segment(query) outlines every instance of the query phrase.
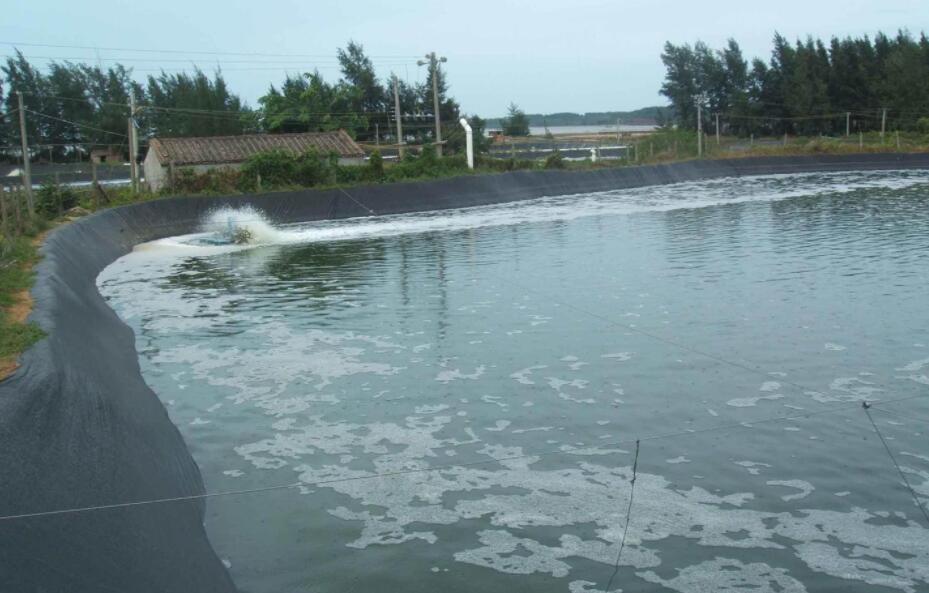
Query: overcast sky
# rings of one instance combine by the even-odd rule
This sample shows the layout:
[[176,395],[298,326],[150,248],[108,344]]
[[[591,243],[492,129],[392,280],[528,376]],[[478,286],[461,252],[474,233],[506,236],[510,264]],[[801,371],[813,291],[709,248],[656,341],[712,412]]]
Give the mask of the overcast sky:
[[[19,46],[26,56],[66,58],[109,65],[115,57],[134,67],[139,78],[156,68],[182,69],[194,63],[212,71],[219,62],[230,86],[252,105],[271,83],[281,81],[287,71],[300,72],[316,68],[331,81],[338,78],[334,52],[351,38],[363,44],[383,77],[393,71],[411,82],[423,80],[425,71],[416,65],[416,57],[433,50],[448,58],[447,71],[452,93],[467,112],[487,116],[501,115],[511,100],[530,112],[627,110],[666,102],[657,94],[664,74],[659,55],[666,40],[678,43],[700,40],[719,48],[730,36],[739,41],[747,57],[767,57],[775,30],[791,39],[811,35],[825,38],[909,29],[914,34],[929,30],[928,0],[834,1],[812,0],[773,0],[766,2],[627,0],[609,2],[602,0],[471,1],[461,3],[415,0],[382,1],[356,0],[334,2],[269,0],[259,2],[170,0],[142,2],[51,0],[5,0],[0,29],[3,55],[12,53],[8,42],[120,48],[116,50]],[[301,55],[279,56],[199,54],[192,52],[230,52]],[[130,49],[172,50],[179,53],[158,54],[126,51]]]

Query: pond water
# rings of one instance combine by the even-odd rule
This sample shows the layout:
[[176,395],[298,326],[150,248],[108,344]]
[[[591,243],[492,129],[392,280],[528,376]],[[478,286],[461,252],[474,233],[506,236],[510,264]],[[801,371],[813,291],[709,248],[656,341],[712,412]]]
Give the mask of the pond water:
[[[242,591],[533,591],[594,592],[609,591],[929,591],[929,527],[860,404],[863,400],[922,504],[929,497],[929,172],[900,171],[753,177],[559,197],[473,209],[273,227],[252,211],[217,213],[199,236],[167,239],[139,247],[100,274],[99,290],[135,333],[143,374],[183,434],[211,493],[287,485],[294,487],[208,499],[206,525],[212,543]],[[224,223],[249,229],[249,246],[208,240]]]

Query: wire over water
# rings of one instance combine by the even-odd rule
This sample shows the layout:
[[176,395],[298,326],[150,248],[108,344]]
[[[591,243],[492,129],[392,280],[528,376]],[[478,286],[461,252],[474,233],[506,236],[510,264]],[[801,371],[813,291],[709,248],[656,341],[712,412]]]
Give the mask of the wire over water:
[[874,430],[878,436],[892,462],[917,506],[920,510],[929,527],[929,514],[900,466],[894,456],[886,441],[871,415],[870,410],[871,405],[866,402],[862,402],[862,407],[870,422]]
[[[757,425],[769,423],[793,420],[828,414],[847,412],[860,406],[856,403],[806,413],[768,417],[758,420],[724,424],[711,427],[654,434],[649,436],[604,442],[597,445],[567,446],[558,449],[503,457],[492,457],[488,459],[463,463],[438,465],[425,468],[419,468],[308,482],[301,481],[248,489],[212,492],[199,494],[70,508],[0,516],[0,521],[40,517],[177,502],[251,494],[305,487],[325,486],[332,484],[449,470],[458,468],[473,467],[501,462],[568,454],[595,448],[625,445],[641,441],[657,440],[702,434],[736,428],[752,428]],[[881,403],[898,403],[928,396],[917,395],[887,400]]]
[[618,573],[622,554],[624,548],[629,527],[634,496],[637,473],[637,465],[640,447],[640,441],[636,440],[635,456],[632,471],[632,477],[630,481],[630,494],[627,507],[624,528],[619,550],[617,556],[613,571],[608,581],[605,589],[605,593],[609,593],[613,582]]

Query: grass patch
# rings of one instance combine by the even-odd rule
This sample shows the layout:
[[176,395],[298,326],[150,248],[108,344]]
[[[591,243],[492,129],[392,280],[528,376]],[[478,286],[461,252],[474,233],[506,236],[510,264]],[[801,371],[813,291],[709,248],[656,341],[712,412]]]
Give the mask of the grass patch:
[[25,317],[31,309],[31,301],[28,296],[28,290],[32,285],[34,276],[33,264],[39,259],[36,236],[22,235],[0,240],[0,379],[15,368],[15,357],[46,335],[36,324],[25,321]]

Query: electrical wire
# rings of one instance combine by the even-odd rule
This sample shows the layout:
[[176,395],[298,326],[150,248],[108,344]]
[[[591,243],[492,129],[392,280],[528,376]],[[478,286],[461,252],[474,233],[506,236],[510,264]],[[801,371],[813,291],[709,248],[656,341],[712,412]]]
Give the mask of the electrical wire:
[[[140,53],[179,54],[215,55],[253,56],[276,57],[285,57],[324,58],[331,57],[331,54],[270,53],[258,52],[238,52],[185,50],[173,49],[151,49],[105,47],[74,45],[29,43],[6,41],[0,41],[0,44],[14,46],[51,48],[66,49],[82,49],[96,51],[122,51]],[[421,59],[419,55],[369,55],[368,58],[402,58],[412,60]]]
[[640,446],[640,441],[636,440],[635,454],[632,471],[632,476],[630,482],[630,492],[625,519],[625,523],[621,540],[620,546],[614,566],[614,568],[605,588],[605,593],[610,593],[610,589],[614,580],[618,573],[621,559],[625,544],[631,518],[631,512],[633,503],[637,473],[637,468]]
[[[86,56],[54,56],[22,55],[23,58],[31,60],[73,61],[86,60],[95,60],[119,63],[123,62],[166,63],[183,63],[190,64],[196,61],[192,59],[166,58],[129,58],[125,57],[115,58],[97,58]],[[311,62],[303,60],[211,60],[208,64],[254,64],[277,65],[298,65],[311,66],[318,64],[341,67],[341,63],[336,57],[327,60],[315,59]],[[411,63],[411,60],[379,60],[374,66],[400,65]],[[20,56],[0,55],[0,58],[11,60]]]
[[885,450],[917,506],[921,512],[925,520],[928,528],[929,526],[929,514],[919,497],[913,488],[892,452],[883,435],[877,426],[870,412],[870,405],[866,402],[862,402],[862,407],[870,422],[874,430],[877,434]]
[[[307,482],[300,481],[247,489],[210,492],[198,494],[69,508],[0,516],[0,521],[13,520],[159,504],[232,496],[245,495],[305,487],[316,487],[341,483],[434,472],[460,468],[473,467],[504,462],[569,454],[596,448],[611,447],[631,444],[637,441],[648,441],[690,436],[737,428],[752,428],[758,425],[799,419],[834,413],[844,413],[860,407],[860,403],[856,403],[823,410],[790,415],[774,416],[756,420],[733,423],[698,429],[661,433],[643,437],[601,442],[594,445],[586,445],[578,446],[566,445],[556,450],[550,450],[524,454],[490,458],[471,462],[438,465],[425,468],[418,468]],[[896,403],[928,396],[918,395],[882,401],[882,403]]]
[[72,125],[79,127],[88,129],[110,135],[128,138],[127,134],[120,134],[92,126],[60,118],[28,109],[24,109],[25,113],[30,113],[34,115]]

